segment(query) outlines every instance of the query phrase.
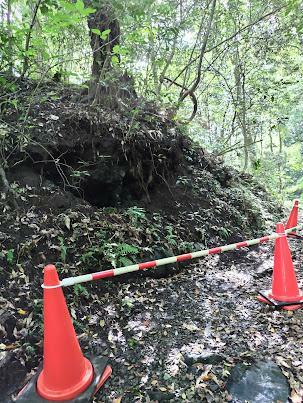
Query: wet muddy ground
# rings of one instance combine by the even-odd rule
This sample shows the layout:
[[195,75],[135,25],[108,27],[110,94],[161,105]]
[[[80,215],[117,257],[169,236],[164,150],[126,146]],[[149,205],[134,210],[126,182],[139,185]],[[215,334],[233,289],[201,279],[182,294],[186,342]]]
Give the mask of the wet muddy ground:
[[[288,379],[294,397],[302,396],[303,375],[302,326],[302,310],[291,312],[276,310],[255,300],[258,290],[269,288],[271,283],[272,244],[250,251],[246,250],[204,258],[183,272],[168,279],[147,279],[129,284],[94,284],[96,302],[92,294],[88,301],[90,312],[82,323],[90,330],[92,343],[110,357],[113,373],[111,378],[95,400],[99,402],[147,402],[152,401],[223,402],[231,400],[225,387],[231,368],[239,362],[250,363],[260,359],[271,359],[279,365]],[[301,246],[300,241],[290,241],[294,254],[299,279]]]
[[[302,395],[303,374],[302,327],[302,310],[292,312],[278,311],[256,300],[258,290],[269,288],[271,283],[271,271],[273,263],[272,244],[257,247],[203,258],[186,267],[179,273],[170,277],[157,279],[136,277],[126,280],[122,276],[114,281],[100,281],[87,286],[86,293],[77,300],[72,289],[64,289],[78,335],[85,354],[100,354],[108,356],[113,369],[113,374],[96,398],[95,402],[153,402],[157,401],[192,402],[224,402],[232,400],[225,387],[231,369],[238,363],[252,363],[260,359],[271,359],[279,365],[290,382],[291,392],[295,398],[292,402],[298,402]],[[35,337],[31,335],[27,346],[18,344],[22,330],[13,330],[15,342],[1,354],[14,354],[14,359],[7,366],[8,371],[12,371],[9,392],[16,392],[31,374],[28,370],[21,372],[22,366],[15,365],[19,356],[21,364],[34,369],[41,357],[42,351],[41,337],[37,331]],[[41,304],[35,313],[21,310],[22,295],[8,309],[15,310],[16,314],[23,317],[29,328],[35,329],[36,321],[41,321]],[[299,278],[303,278],[301,272],[301,241],[289,240]]]

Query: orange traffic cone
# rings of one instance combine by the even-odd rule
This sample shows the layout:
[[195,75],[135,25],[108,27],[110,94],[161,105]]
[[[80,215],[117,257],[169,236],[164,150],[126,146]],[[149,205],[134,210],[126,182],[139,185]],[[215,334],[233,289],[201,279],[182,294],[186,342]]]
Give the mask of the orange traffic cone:
[[[289,229],[297,226],[298,224],[298,214],[299,204],[299,200],[294,200],[294,205],[290,214],[286,225],[286,229]],[[295,233],[296,233],[296,230],[292,232]]]
[[[257,298],[262,302],[272,304],[287,310],[294,310],[303,306],[298,304],[296,305],[291,303],[299,302],[303,301],[303,295],[298,286],[290,250],[286,236],[283,236],[276,239],[275,243],[274,258],[274,264],[272,282],[272,290],[259,292],[261,296]],[[278,223],[276,227],[276,233],[285,234],[284,226],[282,223]]]
[[92,360],[92,363],[86,358],[82,354],[68,310],[55,266],[49,265],[44,268],[44,357],[43,368],[41,372],[35,376],[34,382],[30,382],[19,394],[17,400],[33,402],[44,402],[45,400],[56,401],[62,401],[74,399],[73,401],[89,401],[110,375],[112,371],[111,367],[107,365],[105,359],[101,357],[101,361]]

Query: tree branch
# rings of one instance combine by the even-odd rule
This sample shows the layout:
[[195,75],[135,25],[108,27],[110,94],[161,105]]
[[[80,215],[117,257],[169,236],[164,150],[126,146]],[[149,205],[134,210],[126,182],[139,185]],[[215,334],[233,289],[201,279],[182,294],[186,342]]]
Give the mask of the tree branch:
[[239,149],[241,149],[245,147],[249,147],[255,144],[264,141],[262,139],[255,141],[250,143],[250,144],[243,145],[238,147],[236,147],[240,142],[240,141],[234,144],[228,148],[224,150],[223,151],[216,154],[217,157]]
[[212,2],[210,14],[208,22],[208,24],[203,40],[202,47],[200,53],[198,66],[197,71],[197,76],[194,82],[190,88],[182,94],[179,98],[178,104],[180,104],[189,94],[193,94],[194,90],[195,91],[199,84],[201,79],[202,69],[202,64],[207,44],[211,29],[215,11],[216,4],[216,0],[213,0]]
[[[269,12],[253,22],[241,28],[233,34],[227,38],[226,38],[217,44],[212,47],[213,48],[206,49],[204,53],[207,53],[213,50],[214,50],[223,44],[230,41],[231,40],[239,34],[257,24],[268,17],[280,11],[287,6],[281,6],[276,9]],[[200,58],[200,55],[199,55],[188,63],[172,81],[176,81],[188,68],[189,67]]]
[[25,47],[25,55],[23,63],[22,78],[25,75],[28,69],[29,65],[29,58],[27,54],[27,53],[29,49],[30,42],[32,31],[36,21],[37,15],[40,5],[42,2],[42,0],[38,0],[35,6],[34,11],[34,12],[30,25],[26,38]]
[[8,181],[6,177],[5,171],[2,165],[0,165],[0,177],[2,181],[4,190],[4,194],[8,194],[7,193],[12,195],[12,200],[15,208],[18,209],[18,205],[16,199],[17,197],[15,192],[10,186]]
[[[188,118],[188,122],[192,121],[196,114],[198,109],[198,104],[197,99],[194,93],[190,92],[189,91],[189,95],[192,101],[193,105],[193,110],[191,115],[189,119]],[[188,89],[180,84],[176,82],[174,82],[170,79],[166,77],[164,77],[164,79],[172,84],[176,85],[177,87],[181,88],[186,91],[188,91]]]

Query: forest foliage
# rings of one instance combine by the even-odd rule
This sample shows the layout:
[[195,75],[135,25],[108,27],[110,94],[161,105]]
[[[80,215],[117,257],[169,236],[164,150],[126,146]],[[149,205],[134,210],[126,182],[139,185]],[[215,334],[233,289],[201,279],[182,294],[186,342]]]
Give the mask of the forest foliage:
[[[110,101],[114,94],[133,99],[132,106],[134,112],[142,99],[156,105],[159,111],[166,111],[167,118],[175,120],[182,130],[202,146],[222,157],[227,164],[255,174],[279,200],[300,196],[303,188],[302,129],[303,110],[302,95],[302,47],[303,21],[302,6],[299,0],[284,1],[190,0],[133,0],[129,1],[63,0],[2,0],[0,12],[0,83],[11,95],[0,99],[0,108],[19,108],[18,92],[15,81],[20,77],[36,80],[37,86],[52,80],[83,87],[88,104],[107,103],[109,107],[116,107]],[[1,166],[6,169],[9,157],[5,151],[7,139],[0,125]]]

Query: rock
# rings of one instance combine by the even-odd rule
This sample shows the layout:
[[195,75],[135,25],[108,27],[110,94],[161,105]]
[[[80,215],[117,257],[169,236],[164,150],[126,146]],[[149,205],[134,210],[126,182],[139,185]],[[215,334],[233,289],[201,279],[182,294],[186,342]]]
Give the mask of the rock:
[[184,362],[188,365],[192,365],[196,363],[211,364],[217,364],[223,361],[225,358],[223,355],[215,353],[209,351],[205,351],[205,352],[197,354],[193,353],[187,353],[184,358]]
[[15,339],[14,334],[13,336],[13,331],[16,325],[17,321],[16,317],[9,311],[4,312],[6,311],[1,310],[0,313],[0,325],[2,326],[6,333],[6,337],[11,341],[14,341]]
[[158,391],[148,391],[148,394],[151,400],[161,402],[166,401],[175,400],[175,396],[173,393]]
[[255,272],[255,276],[258,278],[265,276],[266,276],[272,272],[272,267],[268,261],[266,260],[260,264],[257,268]]
[[228,391],[232,397],[232,402],[244,402],[248,401],[251,403],[267,403],[278,402],[285,403],[288,401],[289,389],[289,385],[287,380],[278,366],[274,362],[268,361],[260,361],[250,366],[247,366],[243,364],[236,365],[232,370],[227,383],[227,387]]
[[[163,266],[158,267],[149,271],[147,271],[148,276],[157,279],[163,278],[167,278],[173,274],[174,274],[174,270],[178,268],[178,263],[173,263],[175,264],[170,264]],[[164,258],[174,256],[174,252],[170,249],[167,249],[163,247],[159,246],[157,246],[157,248],[154,252],[149,259],[151,260],[155,260]]]
[[0,353],[0,390],[1,402],[5,402],[10,401],[9,397],[15,390],[17,385],[22,386],[22,382],[26,376],[27,370],[14,355],[11,351],[4,351]]

